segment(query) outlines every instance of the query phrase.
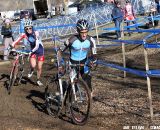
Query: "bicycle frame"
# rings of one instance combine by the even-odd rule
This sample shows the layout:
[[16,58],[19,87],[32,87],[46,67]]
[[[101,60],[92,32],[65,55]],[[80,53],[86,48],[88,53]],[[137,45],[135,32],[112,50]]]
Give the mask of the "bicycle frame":
[[[56,53],[56,54],[57,74],[54,80],[50,79],[48,81],[45,90],[46,107],[49,114],[49,115],[53,116],[55,113],[55,111],[58,116],[62,113],[62,111],[65,106],[65,113],[69,105],[70,113],[71,111],[72,120],[75,124],[79,124],[81,125],[85,124],[88,118],[89,114],[90,106],[91,102],[90,93],[89,89],[87,85],[83,79],[79,77],[80,73],[81,72],[74,68],[75,63],[73,66],[69,61],[65,67],[64,67],[67,75],[64,75],[63,71],[60,67],[64,68],[63,67],[64,64],[62,62],[60,52],[55,43],[55,39],[54,41],[55,47],[54,49]],[[52,90],[50,91],[49,92],[49,88],[50,86]],[[62,80],[67,77],[64,76],[68,76],[66,80]],[[80,65],[78,63],[76,67]],[[65,82],[65,87],[64,85]],[[58,91],[58,95],[57,93]]]
[[[14,61],[13,60],[13,65],[10,75],[10,77],[8,89],[8,90],[9,95],[11,91],[11,87],[16,83],[14,82],[18,80],[17,85],[20,83],[24,72],[24,68],[23,70],[24,66],[24,56],[29,54],[29,52],[25,52],[24,49],[22,50],[13,50],[15,51],[12,51],[16,53],[16,57]],[[19,79],[17,79],[18,77],[19,75]],[[20,70],[20,74],[19,72]]]

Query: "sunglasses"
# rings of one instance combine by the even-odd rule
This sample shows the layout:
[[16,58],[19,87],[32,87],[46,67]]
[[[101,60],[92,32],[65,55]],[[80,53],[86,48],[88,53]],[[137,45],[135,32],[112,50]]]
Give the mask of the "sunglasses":
[[31,30],[32,30],[32,27],[26,27],[25,29],[26,31]]
[[87,31],[83,32],[80,32],[80,34],[87,34],[89,32]]

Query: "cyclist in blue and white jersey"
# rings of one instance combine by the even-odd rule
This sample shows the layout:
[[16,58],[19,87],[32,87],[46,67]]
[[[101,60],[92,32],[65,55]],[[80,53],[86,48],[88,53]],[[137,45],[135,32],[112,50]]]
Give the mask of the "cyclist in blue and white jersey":
[[[96,53],[97,53],[96,49],[96,45],[95,41],[92,37],[88,35],[89,27],[89,26],[88,22],[84,19],[80,19],[79,21],[78,19],[77,26],[76,24],[78,34],[76,35],[71,36],[65,43],[65,47],[63,51],[61,52],[63,52],[67,49],[69,49],[70,55],[70,63],[73,64],[85,64],[88,59],[88,53],[91,52],[91,56],[95,59],[96,59]],[[84,67],[81,67],[80,70],[80,72],[84,81],[86,82],[92,93],[91,79],[91,75],[89,73],[85,73]]]

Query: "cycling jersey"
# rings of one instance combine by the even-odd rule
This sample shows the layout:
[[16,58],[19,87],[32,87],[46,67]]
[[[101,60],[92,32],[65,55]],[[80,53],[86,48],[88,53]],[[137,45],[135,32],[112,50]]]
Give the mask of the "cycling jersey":
[[87,58],[88,53],[91,49],[91,51],[93,55],[96,54],[96,46],[95,41],[91,36],[87,36],[86,40],[82,41],[82,39],[81,41],[78,35],[74,35],[76,36],[72,36],[69,40],[67,40],[65,44],[66,48],[69,48],[70,54],[70,59],[73,61],[82,61]]
[[18,43],[23,39],[27,39],[28,43],[30,44],[31,50],[33,53],[34,54],[39,57],[39,56],[43,56],[44,54],[44,48],[42,43],[40,39],[39,38],[39,33],[36,31],[31,34],[27,34],[29,35],[22,33],[24,34],[21,34],[19,38],[11,44],[14,46]]

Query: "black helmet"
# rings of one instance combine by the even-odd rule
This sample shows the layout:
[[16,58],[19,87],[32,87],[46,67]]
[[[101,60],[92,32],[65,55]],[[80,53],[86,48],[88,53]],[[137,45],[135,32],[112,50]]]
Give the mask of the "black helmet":
[[126,3],[130,3],[130,0],[126,0]]
[[77,31],[79,32],[83,30],[89,30],[89,25],[87,21],[88,20],[83,19],[79,19],[81,20],[78,20],[76,27],[77,27]]

